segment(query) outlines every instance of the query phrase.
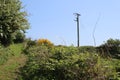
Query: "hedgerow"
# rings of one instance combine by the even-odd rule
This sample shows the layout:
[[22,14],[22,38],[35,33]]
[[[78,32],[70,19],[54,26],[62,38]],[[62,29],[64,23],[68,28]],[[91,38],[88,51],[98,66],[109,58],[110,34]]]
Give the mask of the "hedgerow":
[[19,78],[19,79],[26,80],[117,80],[117,75],[116,70],[113,64],[111,64],[111,60],[107,59],[104,59],[96,53],[87,53],[89,52],[83,53],[79,53],[79,51],[77,48],[73,47],[55,47],[49,48],[46,46],[33,46],[29,48],[28,52],[28,60],[26,64],[22,69],[21,67],[21,72]]

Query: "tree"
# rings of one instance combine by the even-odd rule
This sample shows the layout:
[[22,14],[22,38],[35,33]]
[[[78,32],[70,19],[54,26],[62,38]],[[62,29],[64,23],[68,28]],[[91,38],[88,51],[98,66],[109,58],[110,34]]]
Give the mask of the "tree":
[[17,31],[14,39],[13,42],[16,43],[20,43],[24,42],[25,38],[25,34],[24,34],[19,31],[18,33]]
[[20,0],[0,0],[0,43],[5,46],[10,44],[16,36],[16,32],[19,32],[24,34],[26,29],[30,28],[29,27],[29,24],[27,18],[27,13],[24,11],[22,6]]

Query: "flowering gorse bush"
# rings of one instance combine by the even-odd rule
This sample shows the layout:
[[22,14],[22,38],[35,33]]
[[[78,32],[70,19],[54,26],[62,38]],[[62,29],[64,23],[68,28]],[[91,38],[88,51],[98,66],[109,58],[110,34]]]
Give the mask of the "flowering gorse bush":
[[38,45],[46,46],[50,47],[53,46],[53,43],[47,39],[38,39],[37,42]]

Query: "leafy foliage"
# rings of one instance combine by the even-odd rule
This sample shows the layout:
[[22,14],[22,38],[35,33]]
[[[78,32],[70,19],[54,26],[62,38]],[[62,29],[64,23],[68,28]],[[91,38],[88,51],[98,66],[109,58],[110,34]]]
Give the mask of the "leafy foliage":
[[27,28],[28,30],[28,25],[29,27],[26,17],[27,15],[25,11],[22,10],[23,6],[22,8],[20,0],[0,0],[0,42],[2,45],[6,45],[5,46],[10,44],[16,36],[16,32],[19,32],[24,33]]
[[35,40],[31,40],[31,38],[27,39],[25,39],[24,43],[24,47],[23,52],[26,54],[30,53],[29,52],[29,48],[36,45],[36,41]]
[[116,70],[115,72],[115,68],[112,64],[111,66],[111,61],[106,59],[101,58],[98,54],[87,53],[79,53],[79,50],[77,48],[73,47],[54,47],[51,49],[45,46],[34,46],[30,47],[28,51],[29,51],[28,56],[29,58],[27,64],[22,68],[21,69],[21,76],[18,78],[21,78],[23,80],[102,80],[117,79]]
[[105,54],[103,55],[108,55],[113,57],[116,58],[120,59],[120,40],[118,39],[113,40],[115,39],[110,39],[108,40],[107,41],[107,42],[97,48],[99,51],[99,52]]
[[86,53],[87,52],[92,53],[96,53],[96,48],[92,46],[83,46],[79,47],[80,54],[81,53]]
[[14,43],[21,43],[25,41],[25,34],[19,31],[20,32],[16,32],[15,38],[13,40]]
[[118,75],[119,80],[120,78],[120,60],[118,59],[113,59],[111,63],[111,64],[115,66],[116,71]]

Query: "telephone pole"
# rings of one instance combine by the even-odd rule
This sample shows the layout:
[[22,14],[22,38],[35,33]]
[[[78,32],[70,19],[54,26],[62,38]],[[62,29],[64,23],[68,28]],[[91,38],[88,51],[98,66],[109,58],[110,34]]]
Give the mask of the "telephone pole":
[[76,15],[76,20],[75,20],[77,23],[77,46],[79,47],[80,46],[79,39],[79,16],[82,16],[78,13],[74,13],[75,17]]

